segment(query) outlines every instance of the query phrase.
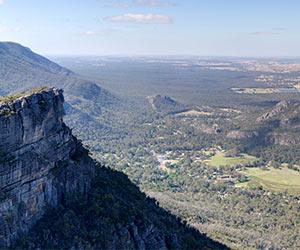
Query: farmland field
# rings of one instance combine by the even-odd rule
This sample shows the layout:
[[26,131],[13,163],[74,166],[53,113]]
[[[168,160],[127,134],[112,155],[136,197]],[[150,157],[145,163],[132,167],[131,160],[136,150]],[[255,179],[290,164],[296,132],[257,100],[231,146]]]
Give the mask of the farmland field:
[[188,111],[182,112],[177,114],[177,116],[210,116],[214,114],[210,112],[209,112],[194,110],[190,110]]
[[267,170],[263,170],[258,168],[247,169],[244,173],[251,179],[247,182],[237,184],[238,187],[246,187],[253,188],[262,187],[274,191],[286,191],[292,194],[300,194],[300,173],[294,170],[286,168],[277,169],[271,168]]
[[240,156],[232,157],[227,157],[225,152],[221,151],[223,152],[218,152],[213,156],[209,159],[204,161],[204,163],[214,167],[227,166],[233,166],[239,164],[245,164],[253,162],[256,160],[256,157],[245,154],[241,154]]

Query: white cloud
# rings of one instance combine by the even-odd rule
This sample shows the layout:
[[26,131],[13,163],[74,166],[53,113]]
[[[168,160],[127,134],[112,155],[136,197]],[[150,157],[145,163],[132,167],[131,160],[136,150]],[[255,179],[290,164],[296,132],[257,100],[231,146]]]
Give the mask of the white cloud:
[[172,18],[166,15],[148,14],[135,14],[130,13],[126,14],[120,15],[115,16],[107,17],[104,19],[113,22],[127,22],[143,24],[168,24],[172,23]]
[[111,5],[109,5],[109,7],[118,8],[125,9],[131,7],[131,5],[127,3],[114,3]]
[[133,3],[137,6],[148,7],[171,7],[175,5],[167,1],[155,0],[137,0]]
[[4,0],[0,0],[0,5],[4,4]]
[[130,2],[116,2],[111,5],[112,7],[117,8],[126,8],[139,7],[143,7],[160,8],[171,7],[175,6],[175,4],[168,1],[162,0],[133,0]]

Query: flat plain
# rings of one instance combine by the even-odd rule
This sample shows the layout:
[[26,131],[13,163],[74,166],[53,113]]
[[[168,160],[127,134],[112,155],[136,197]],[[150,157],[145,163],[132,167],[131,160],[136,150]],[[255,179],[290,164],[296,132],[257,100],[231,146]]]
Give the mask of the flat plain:
[[222,151],[223,152],[218,152],[214,155],[210,157],[210,159],[204,161],[204,163],[209,164],[207,165],[215,167],[228,166],[232,166],[240,164],[245,164],[253,162],[257,160],[257,158],[253,156],[245,154],[241,154],[240,156],[232,157],[230,157],[226,156],[226,152]]
[[250,178],[247,182],[237,184],[238,187],[242,187],[255,188],[262,187],[269,190],[277,192],[282,192],[286,191],[291,194],[300,194],[300,173],[297,171],[283,167],[279,169],[272,168],[268,168],[266,171],[260,168],[250,168],[245,171],[244,170],[244,174]]

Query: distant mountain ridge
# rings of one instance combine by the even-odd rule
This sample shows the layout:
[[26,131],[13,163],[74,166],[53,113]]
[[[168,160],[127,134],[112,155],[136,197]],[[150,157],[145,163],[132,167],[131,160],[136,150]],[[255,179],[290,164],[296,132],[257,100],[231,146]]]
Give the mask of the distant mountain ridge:
[[87,80],[71,71],[57,64],[19,44],[11,42],[0,42],[0,95],[5,95],[18,92],[25,91],[32,88],[43,86],[60,88],[64,89],[64,93],[66,101],[66,109],[67,115],[65,121],[73,128],[87,128],[98,131],[109,126],[104,124],[100,124],[98,119],[106,109],[112,115],[116,114],[110,110],[119,110],[122,103],[121,99],[100,86],[97,82]]
[[43,69],[52,73],[67,75],[72,74],[72,72],[71,71],[67,69],[62,67],[46,58],[37,54],[30,50],[30,48],[24,47],[21,45],[17,43],[11,42],[0,42],[0,52],[1,58],[6,56],[6,57],[10,56],[11,58],[18,59],[22,61],[26,62],[29,64],[34,64],[38,65],[42,69]]
[[102,89],[97,83],[83,79],[83,78],[69,70],[57,64],[42,56],[35,53],[28,48],[16,43],[10,42],[0,42],[0,92],[7,94],[11,92],[16,92],[39,86],[52,86],[62,88],[64,88],[67,99],[69,95],[71,95],[89,100],[97,101],[99,95],[101,95],[101,104],[104,105],[111,103],[117,100],[117,98],[106,90]]

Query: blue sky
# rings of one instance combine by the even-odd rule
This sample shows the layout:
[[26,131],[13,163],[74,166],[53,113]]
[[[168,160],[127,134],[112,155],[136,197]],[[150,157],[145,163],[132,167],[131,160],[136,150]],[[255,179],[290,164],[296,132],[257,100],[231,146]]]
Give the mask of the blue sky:
[[232,56],[300,56],[300,1],[296,0],[0,0],[0,40],[17,42],[30,47],[34,50],[45,55],[197,55]]

